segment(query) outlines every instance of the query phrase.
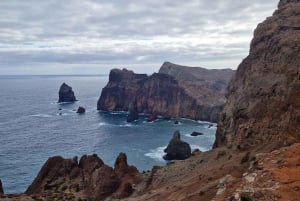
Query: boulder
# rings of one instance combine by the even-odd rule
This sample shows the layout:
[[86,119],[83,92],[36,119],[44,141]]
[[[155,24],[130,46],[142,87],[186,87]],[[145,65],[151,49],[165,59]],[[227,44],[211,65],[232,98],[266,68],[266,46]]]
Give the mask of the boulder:
[[163,158],[166,160],[183,160],[191,156],[191,149],[190,145],[186,142],[185,142],[180,139],[180,135],[179,131],[175,131],[175,132],[173,135],[173,137],[169,143],[167,147],[164,151],[166,154]]
[[194,133],[193,131],[190,135],[195,137],[196,136],[203,135],[203,133],[194,131]]
[[85,108],[81,106],[79,106],[76,112],[77,113],[81,114],[85,113]]
[[138,120],[139,114],[137,108],[137,106],[136,101],[134,101],[130,103],[129,106],[129,113],[127,117],[127,122],[132,122]]
[[72,89],[72,87],[71,87],[65,83],[64,83],[60,86],[59,93],[59,98],[58,102],[60,103],[61,102],[75,102],[76,100],[76,98]]

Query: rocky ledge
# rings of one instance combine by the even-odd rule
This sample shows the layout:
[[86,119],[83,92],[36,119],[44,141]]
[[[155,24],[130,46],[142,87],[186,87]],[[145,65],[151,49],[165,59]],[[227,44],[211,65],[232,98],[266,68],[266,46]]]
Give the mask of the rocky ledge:
[[[230,70],[208,70],[203,68],[189,67],[181,66],[165,62],[158,73],[148,76],[145,74],[136,74],[132,71],[115,69],[111,70],[108,84],[103,89],[97,104],[97,110],[114,111],[126,111],[130,110],[130,114],[134,114],[136,120],[136,113],[145,113],[150,115],[151,119],[155,119],[156,116],[160,115],[168,118],[173,117],[175,118],[182,117],[198,120],[216,122],[220,111],[225,101],[224,91],[234,71]],[[136,108],[137,111],[132,111],[132,108]],[[176,74],[180,74],[182,76],[176,76]],[[132,120],[132,116],[128,119]]]

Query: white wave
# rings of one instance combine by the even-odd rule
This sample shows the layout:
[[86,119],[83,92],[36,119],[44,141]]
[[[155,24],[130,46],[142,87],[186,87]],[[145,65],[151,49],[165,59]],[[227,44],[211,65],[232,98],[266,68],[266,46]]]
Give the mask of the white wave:
[[29,115],[33,117],[38,117],[47,118],[52,117],[52,115],[46,114],[37,114],[33,115]]
[[105,126],[112,125],[104,122],[100,122],[99,124],[100,128],[101,126]]
[[197,145],[190,145],[191,147],[192,152],[193,150],[198,149],[203,152],[206,151],[208,151],[210,149],[208,148]]
[[193,138],[202,136],[204,135],[192,136],[190,135],[192,134],[184,134],[184,136],[191,138]]
[[117,125],[120,127],[132,127],[134,125],[130,123],[126,123],[126,124]]
[[164,161],[163,157],[165,154],[164,149],[167,147],[165,146],[163,147],[159,147],[155,149],[151,149],[150,152],[149,152],[145,154],[144,155],[151,158],[156,160],[159,161]]
[[114,112],[110,112],[110,114],[114,115],[127,114],[129,113],[125,111],[112,111]]

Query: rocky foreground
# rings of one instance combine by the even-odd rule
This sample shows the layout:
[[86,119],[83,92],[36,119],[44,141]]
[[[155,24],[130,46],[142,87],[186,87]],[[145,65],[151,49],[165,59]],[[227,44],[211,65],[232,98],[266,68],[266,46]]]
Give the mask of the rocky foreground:
[[[83,156],[78,163],[76,159],[63,159],[59,157],[50,158],[25,194],[17,195],[1,195],[1,200],[31,200],[116,200],[139,201],[146,200],[150,201],[167,200],[204,201],[268,201],[272,200],[291,201],[298,201],[300,197],[300,78],[300,0],[281,0],[273,16],[268,18],[257,27],[251,45],[250,54],[240,65],[228,88],[227,102],[220,118],[214,149],[203,153],[194,151],[193,156],[183,161],[173,161],[170,165],[163,167],[154,167],[150,172],[138,173],[135,168],[127,165],[126,158],[122,153],[118,159],[114,168],[107,167],[97,156]],[[117,75],[114,79],[120,79]]]
[[[183,117],[198,120],[217,122],[218,116],[226,100],[225,95],[225,90],[230,79],[235,71],[229,69],[221,70],[210,70],[203,68],[180,66],[169,62],[165,62],[160,69],[159,73],[155,73],[150,76],[143,74],[135,74],[134,72],[124,69],[123,70],[115,69],[111,70],[109,77],[109,82],[103,90],[97,104],[97,110],[116,111],[131,111],[134,113],[144,113],[149,114],[150,120],[154,120],[159,115],[168,118],[174,118]],[[135,120],[138,117],[130,115],[129,121]],[[131,108],[136,108],[136,111],[132,111]]]

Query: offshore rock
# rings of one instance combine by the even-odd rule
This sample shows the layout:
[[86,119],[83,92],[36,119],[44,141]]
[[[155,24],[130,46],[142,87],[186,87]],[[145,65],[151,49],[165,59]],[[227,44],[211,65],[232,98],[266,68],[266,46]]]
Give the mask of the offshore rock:
[[[111,70],[108,84],[103,89],[97,104],[97,110],[116,111],[128,111],[131,103],[136,101],[137,109],[138,113],[154,114],[165,117],[174,118],[183,117],[198,120],[202,120],[216,122],[218,115],[225,101],[224,90],[233,72],[232,70],[212,70],[194,71],[195,68],[191,68],[180,66],[166,62],[161,68],[160,73],[155,73],[150,76],[143,74],[136,74],[132,71],[115,69]],[[182,77],[173,77],[174,70],[179,73],[184,72],[188,76]],[[199,87],[198,80],[202,87]],[[191,76],[195,74],[198,76]]]
[[85,113],[85,108],[81,106],[79,106],[76,112],[77,113],[81,114]]
[[180,135],[179,131],[175,131],[175,132],[173,135],[173,137],[169,143],[167,147],[164,151],[166,154],[163,158],[166,160],[183,160],[191,156],[191,148],[189,144],[185,142],[180,139]]
[[246,149],[260,144],[262,149],[269,150],[296,142],[300,141],[300,59],[299,55],[300,49],[300,0],[281,0],[279,4],[279,8],[274,12],[273,16],[268,18],[256,28],[250,49],[250,54],[240,64],[236,73],[229,85],[227,95],[228,99],[219,121],[216,136],[215,147],[226,146]]
[[64,83],[60,86],[59,93],[59,98],[58,102],[60,103],[61,102],[75,102],[76,100],[74,93],[72,89],[72,87],[71,87],[65,83]]
[[139,116],[139,113],[138,113],[136,101],[134,101],[130,103],[129,106],[129,113],[127,117],[127,122],[132,122],[138,120]]

